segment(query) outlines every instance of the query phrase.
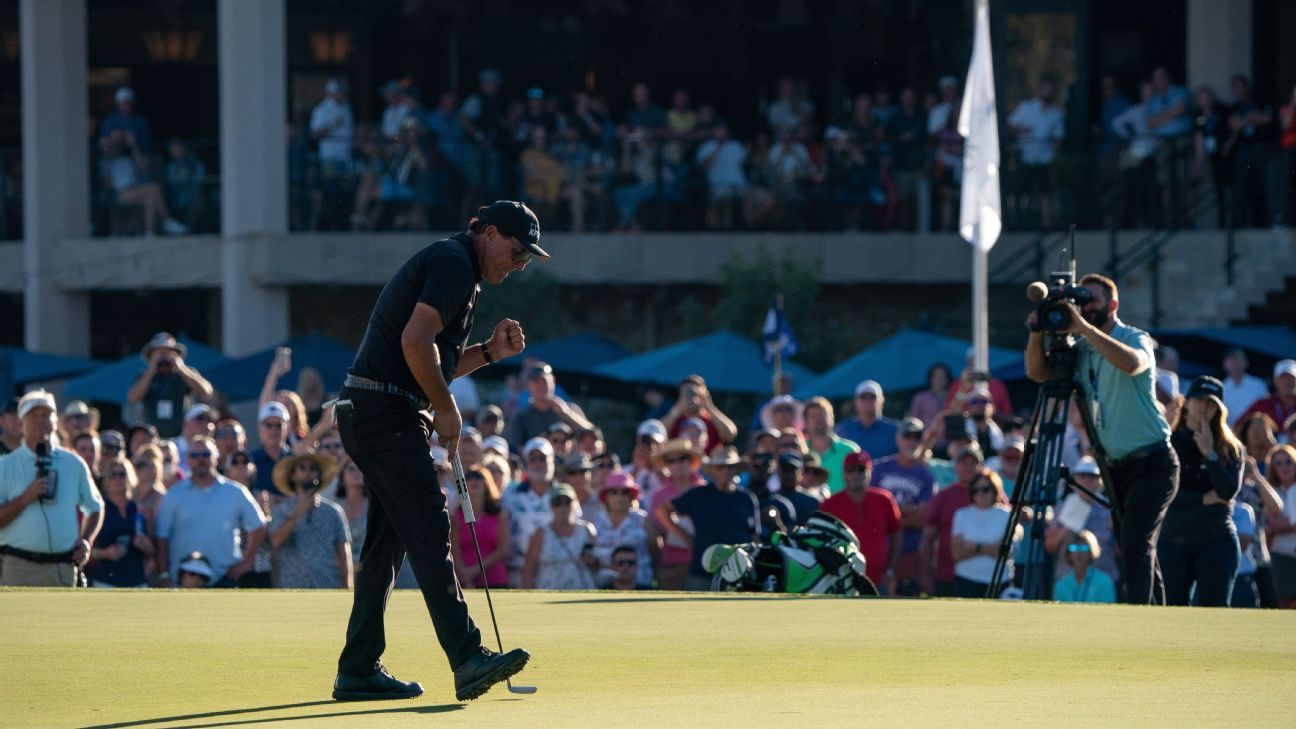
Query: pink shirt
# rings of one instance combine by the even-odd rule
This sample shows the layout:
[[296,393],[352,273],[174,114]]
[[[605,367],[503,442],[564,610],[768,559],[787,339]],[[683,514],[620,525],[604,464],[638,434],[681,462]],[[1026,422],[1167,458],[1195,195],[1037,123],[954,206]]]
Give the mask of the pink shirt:
[[[456,510],[455,515],[459,529],[459,542],[460,552],[464,563],[473,569],[466,575],[459,575],[460,581],[467,587],[480,587],[481,575],[477,567],[478,561],[471,534],[461,510]],[[491,554],[498,548],[500,541],[500,514],[486,514],[484,510],[476,515],[476,532],[483,556]],[[507,586],[507,573],[505,560],[501,559],[485,569],[489,586],[502,588]]]
[[[655,524],[665,536],[661,556],[661,566],[668,566],[689,563],[692,555],[691,548],[669,533],[655,515],[657,508],[662,504],[673,500],[689,489],[701,485],[702,481],[694,475],[694,482],[681,487],[670,478],[662,479],[661,484],[652,495],[650,517]],[[678,519],[684,531],[691,534],[693,530],[691,518],[681,515]]]

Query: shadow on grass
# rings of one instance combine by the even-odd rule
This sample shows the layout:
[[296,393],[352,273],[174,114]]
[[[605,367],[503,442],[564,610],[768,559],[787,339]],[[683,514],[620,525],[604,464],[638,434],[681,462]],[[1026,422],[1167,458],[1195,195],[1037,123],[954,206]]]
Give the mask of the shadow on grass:
[[[392,708],[361,708],[350,711],[339,711],[292,716],[236,719],[225,721],[191,723],[178,725],[186,727],[219,727],[355,716],[407,713],[412,714],[438,714],[464,709],[463,704],[442,704],[438,705],[412,706]],[[330,700],[317,701],[208,712],[87,726],[81,729],[115,729],[200,720],[319,706],[356,706],[355,703]]]
[[809,595],[773,593],[739,594],[711,593],[703,593],[697,596],[682,594],[667,596],[643,597],[618,597],[550,600],[546,604],[600,604],[623,603],[699,602],[766,601],[779,598],[814,599],[858,599],[835,595]]

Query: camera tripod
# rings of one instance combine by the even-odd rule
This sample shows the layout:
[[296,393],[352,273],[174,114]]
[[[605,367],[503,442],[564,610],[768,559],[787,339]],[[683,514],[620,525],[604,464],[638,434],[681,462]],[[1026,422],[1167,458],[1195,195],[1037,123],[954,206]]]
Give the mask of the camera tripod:
[[[1040,387],[1027,432],[1028,438],[1011,501],[1011,514],[1001,542],[987,597],[996,598],[1012,552],[1015,533],[1025,506],[1030,506],[1032,513],[1027,548],[1018,569],[1022,570],[1022,598],[1030,600],[1052,600],[1050,575],[1040,573],[1046,569],[1044,557],[1045,516],[1057,499],[1060,484],[1085,493],[1101,505],[1111,509],[1114,522],[1120,524],[1119,498],[1105,498],[1076,483],[1062,464],[1065,436],[1072,397],[1079,389],[1073,379],[1077,354],[1070,336],[1054,335],[1047,358],[1051,378]],[[1105,454],[1098,439],[1091,412],[1081,404],[1078,409],[1108,496],[1113,493]]]

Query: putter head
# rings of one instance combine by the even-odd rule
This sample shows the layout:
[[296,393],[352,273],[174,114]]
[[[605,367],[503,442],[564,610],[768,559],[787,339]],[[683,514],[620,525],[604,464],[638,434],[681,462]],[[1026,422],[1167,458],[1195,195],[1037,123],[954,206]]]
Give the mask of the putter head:
[[515,685],[510,681],[506,681],[508,692],[516,694],[535,694],[537,691],[537,687],[533,686],[525,686]]

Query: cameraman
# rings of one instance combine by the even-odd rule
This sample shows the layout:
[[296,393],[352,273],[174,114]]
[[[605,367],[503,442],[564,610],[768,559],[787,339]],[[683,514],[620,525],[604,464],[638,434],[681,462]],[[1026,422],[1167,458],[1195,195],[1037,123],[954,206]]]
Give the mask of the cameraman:
[[[23,395],[17,409],[23,435],[22,444],[0,462],[0,585],[43,586],[73,586],[78,583],[76,571],[85,564],[103,518],[103,502],[92,482],[88,467],[75,452],[51,444],[57,424],[55,399],[50,393],[39,390]],[[78,506],[84,515],[78,524]]]
[[[1121,552],[1125,602],[1132,604],[1164,604],[1164,589],[1156,557],[1156,536],[1178,485],[1179,461],[1169,444],[1170,428],[1155,396],[1153,340],[1146,332],[1120,322],[1116,315],[1119,306],[1117,285],[1099,274],[1088,274],[1078,281],[1089,291],[1090,299],[1079,311],[1071,301],[1062,302],[1070,311],[1071,328],[1064,333],[1078,337],[1074,378],[1084,397],[1077,400],[1091,411],[1097,435],[1109,461],[1112,497],[1121,503],[1120,520],[1116,525]],[[1044,345],[1045,336],[1039,329],[1036,310],[1028,316],[1029,339],[1025,353],[1027,377],[1042,384],[1053,376]]]

